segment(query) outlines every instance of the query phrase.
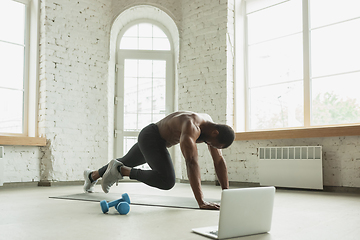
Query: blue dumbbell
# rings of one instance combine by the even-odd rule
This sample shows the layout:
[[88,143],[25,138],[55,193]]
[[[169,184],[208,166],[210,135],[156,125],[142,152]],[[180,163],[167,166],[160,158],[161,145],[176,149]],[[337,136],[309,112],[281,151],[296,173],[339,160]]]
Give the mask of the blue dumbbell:
[[[125,194],[122,194],[122,198],[118,199],[114,201],[109,202],[109,204],[106,200],[102,200],[100,203],[101,208],[103,212],[103,213],[107,213],[109,210],[109,208],[115,206],[117,210],[117,207],[121,202],[126,203],[129,205],[130,203],[130,199],[127,193],[123,193]],[[126,208],[125,205],[118,209],[121,209]],[[120,211],[119,213],[121,214]]]
[[130,207],[129,203],[125,202],[121,202],[115,207],[117,211],[118,211],[120,215],[125,215],[130,211]]

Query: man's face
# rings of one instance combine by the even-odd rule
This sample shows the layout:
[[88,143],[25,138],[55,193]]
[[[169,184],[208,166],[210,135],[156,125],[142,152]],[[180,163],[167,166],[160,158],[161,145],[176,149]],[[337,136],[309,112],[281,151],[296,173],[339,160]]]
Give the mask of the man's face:
[[207,145],[218,149],[222,149],[223,148],[223,144],[220,144],[216,138],[211,138],[213,139],[209,139],[205,141],[204,141]]

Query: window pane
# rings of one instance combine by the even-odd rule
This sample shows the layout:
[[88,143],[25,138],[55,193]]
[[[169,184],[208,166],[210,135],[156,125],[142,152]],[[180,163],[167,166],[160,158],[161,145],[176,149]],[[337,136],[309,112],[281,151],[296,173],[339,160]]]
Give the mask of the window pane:
[[153,77],[158,78],[165,78],[166,76],[166,61],[158,60],[154,60],[153,63]]
[[24,4],[9,0],[0,0],[0,40],[17,43],[20,44],[24,44],[25,22],[25,6]]
[[153,41],[153,50],[169,50],[171,49],[169,40],[166,38],[154,38]]
[[153,37],[156,38],[167,38],[166,34],[158,27],[154,25],[153,26]]
[[153,96],[153,112],[156,113],[165,113],[165,108],[166,92],[165,79],[154,79]]
[[150,37],[151,39],[152,35],[152,24],[145,23],[141,23],[140,25],[139,23],[139,36],[140,38],[144,37],[147,38],[145,37]]
[[124,81],[124,112],[127,113],[136,113],[138,109],[137,108],[137,79],[135,78],[125,78]]
[[[124,74],[128,76],[137,76],[135,77],[124,77],[124,114],[125,112],[124,127],[125,130],[140,130],[153,121],[158,121],[158,116],[164,116],[166,104],[165,105],[166,97],[166,60],[159,60],[125,59],[125,70]],[[138,75],[130,71],[138,71]],[[163,79],[159,77],[164,76]],[[135,121],[133,123],[129,121]],[[154,74],[156,78],[153,77]]]
[[139,60],[139,77],[152,77],[152,62],[154,61],[150,60]]
[[127,77],[138,77],[138,60],[125,59],[125,61],[124,66],[125,64],[124,71],[124,76]]
[[346,20],[355,18],[360,16],[360,1],[358,0],[311,0],[310,3],[310,7],[311,27],[314,28]]
[[137,143],[137,137],[124,137],[124,153],[127,153],[133,146],[133,145]]
[[248,44],[253,44],[259,42],[284,36],[291,34],[302,32],[302,4],[301,0],[293,0],[256,12],[247,15],[248,27]]
[[303,75],[302,40],[302,34],[297,34],[295,35],[255,45],[249,47],[249,85],[252,87],[284,82],[303,79]]
[[142,50],[153,50],[152,47],[152,43],[153,39],[151,38],[139,38],[139,49]]
[[360,73],[347,74],[317,79],[312,81],[312,125],[326,125],[333,124],[356,123],[360,123],[360,97],[359,93]]
[[152,104],[151,106],[152,100],[152,79],[150,78],[139,78],[138,83],[138,113],[151,113],[152,111]]
[[23,129],[23,91],[6,89],[0,89],[0,104],[0,118],[0,132],[5,133],[22,133]]
[[122,36],[127,37],[137,37],[138,35],[138,25],[135,25],[131,27],[125,32],[126,33]]
[[137,127],[137,114],[129,114],[125,113],[124,116],[124,131],[138,130]]
[[14,88],[19,89],[23,89],[24,59],[24,47],[22,46],[1,42],[0,43],[0,87]]
[[272,128],[282,128],[303,126],[303,85],[301,81],[294,83],[279,84],[271,86],[250,89],[250,126],[251,130],[267,129]]
[[152,122],[152,114],[139,114],[138,117],[138,128],[136,129],[140,130]]
[[171,50],[170,43],[165,33],[158,27],[154,25],[147,23],[142,23],[133,26],[128,29],[123,36],[120,42],[120,49],[127,49],[148,50]]
[[314,30],[311,34],[311,50],[312,72],[312,77],[316,77],[321,76],[347,72],[356,70],[360,70],[360,35],[359,31],[360,27],[360,19],[350,21]]
[[120,48],[123,49],[138,49],[138,38],[134,37],[124,37],[121,39]]

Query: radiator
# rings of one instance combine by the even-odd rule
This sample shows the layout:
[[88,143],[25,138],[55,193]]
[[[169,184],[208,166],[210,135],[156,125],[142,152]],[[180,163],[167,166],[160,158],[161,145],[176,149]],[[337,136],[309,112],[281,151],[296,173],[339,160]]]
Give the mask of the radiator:
[[314,189],[323,189],[322,160],[322,146],[293,146],[289,147],[285,146],[283,147],[261,147],[258,149],[259,163],[259,171],[260,185],[295,188]]

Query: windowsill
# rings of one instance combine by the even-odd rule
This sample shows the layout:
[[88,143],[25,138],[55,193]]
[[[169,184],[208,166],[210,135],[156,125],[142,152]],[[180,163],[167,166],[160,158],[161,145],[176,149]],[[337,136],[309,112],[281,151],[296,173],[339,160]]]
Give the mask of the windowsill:
[[279,139],[305,138],[329,137],[348,136],[360,136],[360,124],[356,124],[358,125],[342,126],[315,127],[304,128],[288,129],[274,130],[260,131],[244,132],[240,132],[236,133],[235,141],[254,140]]
[[5,145],[24,146],[46,146],[46,138],[44,137],[32,137],[14,136],[0,136],[0,145]]

